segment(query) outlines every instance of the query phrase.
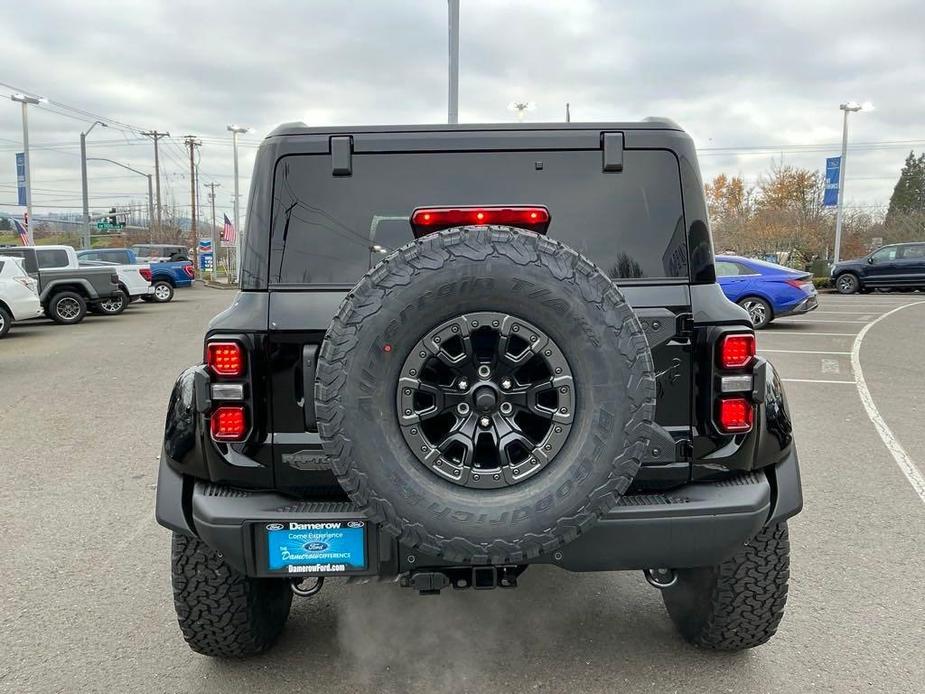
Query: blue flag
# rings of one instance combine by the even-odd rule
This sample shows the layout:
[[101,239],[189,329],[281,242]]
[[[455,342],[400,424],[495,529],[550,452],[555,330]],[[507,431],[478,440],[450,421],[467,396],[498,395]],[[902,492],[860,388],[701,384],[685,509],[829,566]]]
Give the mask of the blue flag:
[[20,206],[26,206],[27,202],[26,197],[26,186],[25,182],[26,178],[25,153],[15,153],[17,180],[18,204]]
[[837,206],[839,193],[839,183],[841,156],[827,158],[826,163],[825,186],[823,202],[823,207],[830,207]]

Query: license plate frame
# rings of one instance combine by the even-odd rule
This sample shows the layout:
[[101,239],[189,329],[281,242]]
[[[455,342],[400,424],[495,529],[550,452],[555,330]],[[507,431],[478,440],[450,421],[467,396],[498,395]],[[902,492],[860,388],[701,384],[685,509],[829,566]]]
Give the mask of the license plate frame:
[[297,577],[368,575],[377,559],[373,539],[373,528],[367,520],[361,518],[335,519],[306,518],[273,521],[269,520],[252,523],[256,549],[256,568],[259,575]]

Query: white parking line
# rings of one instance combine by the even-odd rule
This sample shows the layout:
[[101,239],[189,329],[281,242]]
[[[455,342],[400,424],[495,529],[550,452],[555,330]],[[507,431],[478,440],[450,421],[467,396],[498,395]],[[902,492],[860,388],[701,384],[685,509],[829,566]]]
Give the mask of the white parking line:
[[790,378],[782,378],[781,382],[802,383],[831,384],[855,384],[855,380],[842,380],[820,379],[812,379]]
[[848,351],[826,351],[804,350],[769,349],[758,349],[757,351],[761,353],[778,353],[801,354],[833,355],[849,355],[852,353]]
[[858,333],[838,333],[822,332],[800,331],[793,331],[789,330],[785,331],[772,331],[763,332],[762,335],[773,336],[780,336],[784,335],[789,336],[832,336],[855,337]]
[[817,310],[812,312],[812,316],[824,314],[829,315],[868,315],[877,312],[872,310],[856,311],[835,311]]
[[782,323],[791,323],[795,321],[798,321],[802,323],[808,322],[817,323],[838,323],[840,324],[857,323],[863,324],[868,322],[861,320],[841,320],[823,319],[805,318],[800,317],[796,318],[785,318],[777,319],[777,322]]
[[868,388],[864,377],[859,358],[861,345],[869,329],[885,318],[900,310],[909,306],[925,304],[925,300],[906,304],[897,307],[869,323],[859,332],[853,344],[851,360],[856,379],[856,384],[860,398],[867,414],[893,458],[920,498],[925,504],[925,479],[921,472],[892,432],[879,412]]

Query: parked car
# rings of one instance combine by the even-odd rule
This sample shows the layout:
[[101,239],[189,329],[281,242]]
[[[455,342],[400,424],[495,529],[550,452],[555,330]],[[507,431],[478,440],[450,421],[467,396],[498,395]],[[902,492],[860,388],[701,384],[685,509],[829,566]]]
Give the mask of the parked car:
[[[149,263],[149,273],[142,269],[141,273],[151,285],[151,292],[145,295],[140,296],[141,300],[162,303],[172,300],[176,288],[187,287],[191,285],[195,277],[195,273],[192,263],[187,260],[170,261],[137,257],[132,249],[95,249],[78,251],[78,256],[83,259],[121,263],[129,265],[136,265],[142,263]],[[150,246],[136,246],[140,248],[150,249]],[[178,246],[170,246],[169,248],[181,248]]]
[[14,321],[21,321],[39,317],[44,313],[38,294],[38,283],[24,270],[22,258],[0,255],[0,339],[6,335]]
[[69,246],[8,246],[0,247],[0,254],[21,258],[25,269],[38,283],[38,290],[45,314],[54,321],[63,324],[75,324],[83,320],[90,304],[97,304],[122,297],[119,276],[115,269],[110,267],[81,267],[78,261],[75,250]]
[[[789,575],[788,521],[802,506],[797,455],[783,384],[770,362],[755,353],[755,334],[747,311],[725,299],[717,281],[694,142],[679,126],[662,118],[636,123],[314,128],[295,123],[276,129],[257,150],[248,218],[254,220],[242,260],[242,287],[232,306],[212,319],[204,335],[204,360],[181,373],[169,399],[157,487],[156,520],[173,532],[171,562],[174,604],[182,634],[193,651],[236,659],[271,647],[289,617],[292,595],[315,595],[329,576],[387,582],[433,596],[445,589],[515,588],[521,573],[538,564],[576,572],[644,570],[683,638],[703,648],[740,651],[771,639],[784,613]],[[346,590],[337,599],[363,601]],[[555,600],[573,599],[566,588]]]
[[816,309],[818,305],[817,293],[810,273],[795,270],[761,260],[728,255],[717,255],[715,265],[718,282],[727,297],[747,310],[755,329],[763,329],[776,318],[790,315],[803,314]]
[[842,261],[833,266],[831,276],[837,291],[842,294],[867,293],[874,289],[925,290],[925,242],[892,244],[882,247],[859,259]]

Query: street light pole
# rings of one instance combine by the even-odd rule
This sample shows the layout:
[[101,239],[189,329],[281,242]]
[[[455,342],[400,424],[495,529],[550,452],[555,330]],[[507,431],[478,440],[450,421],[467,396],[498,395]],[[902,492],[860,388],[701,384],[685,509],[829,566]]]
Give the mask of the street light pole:
[[448,0],[448,124],[458,124],[458,104],[459,88],[458,84],[459,74],[459,0]]
[[80,137],[81,170],[82,184],[83,219],[82,248],[87,249],[91,248],[91,239],[89,209],[87,168],[86,145],[86,137],[93,129],[98,124],[104,127],[108,127],[106,123],[96,120],[85,132],[81,132]]
[[235,232],[235,273],[238,280],[240,279],[242,240],[243,238],[243,231],[240,227],[239,194],[239,170],[238,147],[238,135],[249,132],[249,128],[232,124],[227,126],[227,130],[232,133],[233,141],[234,175],[234,195],[233,208]]
[[840,255],[843,218],[844,184],[846,173],[846,166],[848,131],[848,116],[850,112],[868,111],[874,109],[869,103],[861,104],[854,102],[840,104],[839,108],[844,112],[842,145],[841,158],[839,164],[839,177],[838,181],[834,259],[835,264],[839,263]]
[[29,151],[28,128],[28,112],[27,108],[29,104],[37,104],[42,103],[44,99],[37,97],[32,97],[21,94],[14,94],[10,97],[12,101],[21,102],[22,110],[23,144],[24,152],[23,161],[24,165],[27,218],[27,229],[29,245],[33,244],[34,240],[32,229],[31,175],[31,171]]

